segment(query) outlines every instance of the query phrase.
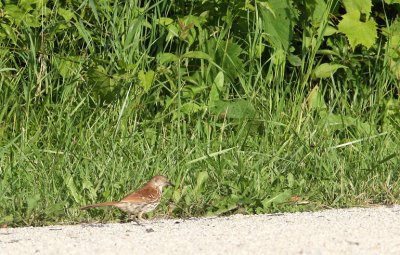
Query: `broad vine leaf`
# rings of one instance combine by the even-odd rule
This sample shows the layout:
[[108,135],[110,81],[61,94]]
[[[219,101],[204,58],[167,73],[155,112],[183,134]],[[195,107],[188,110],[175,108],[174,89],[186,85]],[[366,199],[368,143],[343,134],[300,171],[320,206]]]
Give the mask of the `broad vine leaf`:
[[369,48],[374,44],[377,37],[377,25],[375,21],[371,18],[365,22],[360,21],[361,12],[357,11],[353,11],[345,14],[341,17],[343,18],[338,25],[339,31],[345,34],[349,41],[350,45],[353,49],[360,44],[365,46]]
[[359,12],[367,15],[367,18],[369,18],[369,14],[371,13],[372,3],[372,1],[370,0],[343,0],[343,3],[345,7],[347,13],[354,12]]

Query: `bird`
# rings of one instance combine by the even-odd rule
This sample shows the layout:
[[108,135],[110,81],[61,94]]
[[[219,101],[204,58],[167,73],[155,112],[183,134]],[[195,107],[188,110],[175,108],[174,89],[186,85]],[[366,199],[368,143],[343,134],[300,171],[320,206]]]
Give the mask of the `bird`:
[[170,186],[174,186],[168,179],[168,178],[162,175],[157,175],[153,177],[148,182],[135,192],[129,194],[119,201],[107,202],[100,203],[88,205],[84,206],[79,209],[84,210],[99,207],[113,206],[118,208],[127,213],[129,218],[131,218],[139,225],[145,221],[142,216],[145,213],[152,211],[159,205],[162,195],[162,188]]

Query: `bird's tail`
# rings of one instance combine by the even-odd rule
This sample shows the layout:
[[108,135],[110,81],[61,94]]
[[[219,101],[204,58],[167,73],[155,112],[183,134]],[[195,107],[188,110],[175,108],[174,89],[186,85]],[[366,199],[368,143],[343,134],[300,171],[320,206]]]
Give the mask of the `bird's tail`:
[[113,206],[119,203],[120,202],[105,202],[103,203],[93,204],[81,207],[80,209],[82,210],[86,210],[86,209],[98,207]]

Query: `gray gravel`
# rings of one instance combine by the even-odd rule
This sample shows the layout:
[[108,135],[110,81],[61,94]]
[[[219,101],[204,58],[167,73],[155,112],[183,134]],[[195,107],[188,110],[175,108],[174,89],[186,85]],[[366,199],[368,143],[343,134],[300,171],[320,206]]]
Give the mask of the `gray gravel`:
[[262,215],[236,215],[229,217],[190,219],[153,220],[146,226],[138,226],[132,223],[118,224],[85,224],[69,226],[56,226],[0,229],[0,254],[7,254],[113,254],[290,254],[400,254],[400,206],[362,209],[358,208],[339,210],[329,210],[311,213],[293,213]]

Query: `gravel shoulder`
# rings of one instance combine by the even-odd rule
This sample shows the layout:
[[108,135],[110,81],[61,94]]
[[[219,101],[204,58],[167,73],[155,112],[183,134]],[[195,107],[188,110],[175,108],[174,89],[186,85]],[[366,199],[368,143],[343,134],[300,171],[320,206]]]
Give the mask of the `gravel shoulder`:
[[145,226],[139,226],[133,223],[117,224],[85,224],[75,225],[0,229],[0,254],[83,254],[87,255],[96,254],[400,254],[400,205],[391,207],[361,208],[330,210],[308,213],[294,213],[259,215],[236,215],[228,217],[158,220],[151,221]]

